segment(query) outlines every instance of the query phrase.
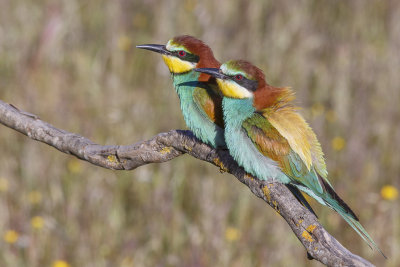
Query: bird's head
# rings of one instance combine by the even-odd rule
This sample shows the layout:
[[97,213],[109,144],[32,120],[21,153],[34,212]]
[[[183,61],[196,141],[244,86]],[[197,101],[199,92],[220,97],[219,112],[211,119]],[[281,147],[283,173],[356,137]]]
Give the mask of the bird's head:
[[[151,44],[139,45],[135,47],[145,49],[162,54],[162,56],[171,73],[176,74],[181,74],[189,72],[196,68],[202,68],[206,67],[211,68],[217,68],[221,65],[214,57],[212,50],[202,41],[194,37],[186,35],[182,35],[173,38],[168,41],[166,45]],[[203,73],[200,80],[208,80],[209,75]]]
[[222,64],[220,68],[210,68],[196,69],[196,71],[209,74],[217,79],[218,86],[222,93],[225,97],[241,99],[254,97],[254,93],[260,88],[266,85],[264,73],[260,69],[248,62],[243,60],[232,60]]
[[221,65],[220,68],[197,68],[196,71],[208,74],[216,78],[219,89],[224,96],[225,97],[239,99],[253,99],[253,105],[258,111],[276,104],[279,101],[291,101],[293,98],[293,92],[288,88],[277,88],[269,85],[265,80],[265,76],[262,70],[245,60],[231,60]]

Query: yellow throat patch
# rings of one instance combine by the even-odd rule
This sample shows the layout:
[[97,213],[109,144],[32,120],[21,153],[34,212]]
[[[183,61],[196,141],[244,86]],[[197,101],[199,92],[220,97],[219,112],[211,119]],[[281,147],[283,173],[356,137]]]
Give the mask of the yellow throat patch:
[[197,63],[187,62],[189,61],[184,61],[174,56],[162,55],[163,59],[165,63],[168,67],[171,73],[176,73],[176,74],[180,73],[184,73],[190,71],[195,68],[196,64]]
[[230,80],[226,80],[218,79],[217,80],[218,85],[224,96],[232,98],[239,98],[237,99],[249,98],[253,96],[253,94],[246,89],[234,82]]

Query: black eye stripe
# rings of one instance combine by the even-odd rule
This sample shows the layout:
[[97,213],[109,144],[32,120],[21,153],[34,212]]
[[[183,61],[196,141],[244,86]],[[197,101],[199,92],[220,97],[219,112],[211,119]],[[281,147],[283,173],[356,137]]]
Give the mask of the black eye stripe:
[[179,55],[179,52],[183,50],[178,50],[180,51],[175,51],[171,52],[173,56],[175,56],[185,61],[187,61],[195,63],[199,62],[199,56],[195,55],[185,51],[186,54],[183,56]]
[[236,75],[230,77],[231,79],[232,80],[243,87],[253,92],[256,91],[257,87],[258,87],[258,83],[257,81],[248,79],[242,75],[242,79],[240,80],[238,80],[234,77],[238,76]]

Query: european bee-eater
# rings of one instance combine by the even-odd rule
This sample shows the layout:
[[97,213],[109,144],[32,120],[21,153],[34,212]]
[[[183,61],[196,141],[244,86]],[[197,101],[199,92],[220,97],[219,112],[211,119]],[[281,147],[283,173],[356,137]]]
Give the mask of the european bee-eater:
[[166,45],[151,44],[139,45],[135,47],[157,52],[161,54],[172,75],[174,87],[179,96],[181,108],[185,122],[194,135],[202,141],[214,147],[226,147],[224,139],[222,111],[222,99],[216,91],[217,86],[213,77],[209,75],[193,71],[196,68],[218,68],[221,64],[214,57],[212,50],[202,41],[191,36],[184,35],[175,37],[169,41]]
[[[168,41],[166,45],[152,44],[138,45],[137,48],[145,49],[156,52],[161,54],[172,75],[174,87],[178,94],[185,122],[194,135],[202,141],[216,148],[226,148],[223,129],[222,98],[219,93],[215,78],[205,73],[200,73],[193,70],[197,68],[219,68],[221,64],[216,60],[210,47],[200,40],[191,36],[184,35],[175,37]],[[295,187],[288,185],[289,189],[302,204],[315,214],[313,210],[302,194]]]
[[291,184],[316,199],[320,203],[329,207],[338,212],[351,227],[371,246],[382,252],[360,223],[357,217],[349,207],[335,192],[327,177],[327,170],[321,146],[315,134],[293,104],[294,94],[290,88],[277,88],[269,85],[265,80],[264,72],[247,61],[239,60],[225,62],[220,68],[209,68],[197,69],[195,70],[215,77],[220,91],[223,96],[223,111],[225,126],[225,138],[227,146],[231,155],[245,171],[262,180],[277,180],[285,184]]

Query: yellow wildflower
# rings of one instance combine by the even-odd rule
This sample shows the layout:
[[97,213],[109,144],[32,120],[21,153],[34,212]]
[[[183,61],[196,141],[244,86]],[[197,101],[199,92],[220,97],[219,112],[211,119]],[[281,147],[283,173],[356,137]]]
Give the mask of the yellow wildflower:
[[129,267],[134,265],[134,262],[132,257],[126,256],[128,257],[123,258],[122,262],[121,263],[121,267]]
[[44,224],[44,219],[40,216],[34,216],[31,220],[31,224],[33,228],[38,229],[39,229],[43,228]]
[[4,192],[8,191],[9,185],[8,180],[4,178],[1,177],[0,180],[0,192]]
[[19,236],[19,234],[14,230],[10,230],[6,231],[3,237],[5,242],[12,244],[13,244],[18,240]]
[[70,267],[70,265],[65,261],[61,260],[57,260],[53,262],[52,267]]
[[325,116],[327,121],[331,123],[335,122],[337,119],[337,118],[336,114],[334,110],[329,110],[327,111]]
[[67,167],[70,173],[71,172],[73,174],[78,174],[82,172],[82,166],[80,160],[76,159],[72,159],[67,163]]
[[316,104],[312,105],[311,110],[313,118],[314,117],[316,117],[322,114],[325,110],[325,108],[323,104],[319,103],[314,103]]
[[31,191],[28,196],[29,202],[32,204],[37,204],[41,203],[42,199],[42,194],[38,191]]
[[146,16],[142,13],[139,13],[135,15],[132,21],[133,25],[134,26],[138,28],[143,28],[148,25],[148,20]]
[[346,142],[342,137],[338,136],[337,136],[333,138],[331,143],[332,147],[335,151],[339,151],[343,150],[346,144]]
[[188,12],[192,12],[196,6],[196,0],[186,0],[184,6],[185,10]]
[[228,227],[225,232],[225,236],[226,240],[231,241],[231,242],[234,241],[238,240],[240,237],[240,231],[236,228],[232,227]]
[[397,188],[391,185],[384,185],[381,190],[381,194],[382,198],[386,200],[390,200],[392,201],[397,199],[399,194]]
[[130,50],[131,46],[132,46],[132,42],[131,38],[125,35],[123,35],[119,37],[118,42],[117,44],[119,49],[123,51],[127,51]]

